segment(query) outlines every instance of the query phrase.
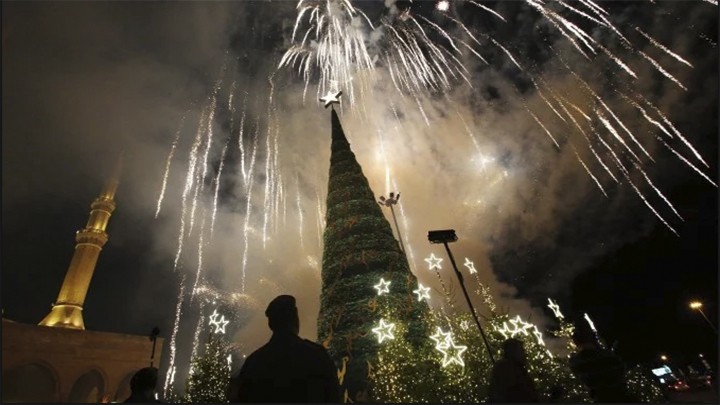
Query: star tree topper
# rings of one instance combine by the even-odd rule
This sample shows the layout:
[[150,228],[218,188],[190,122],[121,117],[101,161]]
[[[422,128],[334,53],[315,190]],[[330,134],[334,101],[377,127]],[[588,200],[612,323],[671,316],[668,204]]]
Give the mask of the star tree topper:
[[392,332],[395,327],[395,323],[385,323],[384,319],[381,319],[378,327],[372,329],[373,333],[376,333],[378,337],[378,342],[381,343],[386,339],[393,339],[395,338]]
[[424,259],[428,264],[429,266],[429,270],[437,269],[439,270],[443,268],[440,263],[444,260],[442,258],[438,258],[434,256],[433,252],[429,257]]
[[340,102],[339,98],[342,94],[342,91],[335,92],[329,91],[328,92],[325,96],[319,98],[320,101],[324,103],[324,107],[327,108],[327,107],[332,105],[333,104],[340,104]]
[[[216,308],[213,313],[210,317],[210,321],[209,324],[216,327],[213,333],[220,333],[225,334],[226,330],[225,328],[230,321],[225,319],[224,315],[221,316],[217,311]],[[221,319],[217,319],[219,315]]]
[[378,290],[378,294],[379,296],[383,294],[384,293],[389,293],[389,285],[392,283],[389,281],[385,281],[384,278],[381,278],[379,283],[373,287]]

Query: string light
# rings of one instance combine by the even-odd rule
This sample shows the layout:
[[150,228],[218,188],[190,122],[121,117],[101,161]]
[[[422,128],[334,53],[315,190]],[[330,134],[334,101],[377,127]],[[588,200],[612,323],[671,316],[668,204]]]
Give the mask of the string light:
[[378,295],[380,296],[384,293],[389,293],[389,287],[391,283],[392,282],[386,281],[383,279],[385,278],[381,278],[379,283],[373,287],[378,290]]

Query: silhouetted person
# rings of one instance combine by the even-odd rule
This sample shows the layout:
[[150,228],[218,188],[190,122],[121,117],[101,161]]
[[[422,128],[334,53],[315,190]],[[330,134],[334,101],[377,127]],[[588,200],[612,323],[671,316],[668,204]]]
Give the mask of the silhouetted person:
[[229,402],[271,402],[282,403],[327,402],[340,403],[341,399],[336,367],[323,346],[299,337],[299,319],[294,296],[282,295],[275,298],[269,305],[265,313],[268,318],[268,324],[273,333],[269,342],[248,356],[237,377],[233,378],[228,395]]
[[587,386],[594,401],[602,403],[612,403],[623,402],[630,403],[639,401],[627,392],[625,377],[625,368],[620,358],[610,351],[601,347],[592,330],[581,323],[572,336],[578,350],[570,359],[570,367],[574,374]]
[[516,339],[511,338],[503,342],[503,358],[497,361],[494,366],[492,372],[489,389],[489,402],[494,403],[529,403],[538,402],[538,396],[533,382],[527,371],[526,364],[527,360],[525,351],[522,342]]
[[160,403],[155,397],[155,393],[158,377],[158,369],[154,367],[148,367],[140,370],[133,376],[130,383],[131,395],[123,402],[128,403]]

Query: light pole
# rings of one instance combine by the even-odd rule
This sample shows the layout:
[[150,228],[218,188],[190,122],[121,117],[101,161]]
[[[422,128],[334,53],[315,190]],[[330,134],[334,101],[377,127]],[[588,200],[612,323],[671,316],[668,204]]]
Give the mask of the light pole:
[[152,342],[152,349],[150,359],[150,367],[154,367],[154,357],[156,345],[156,341],[158,336],[160,332],[159,328],[157,326],[152,329],[150,336],[149,334],[149,338]]
[[448,243],[457,241],[455,230],[440,230],[436,231],[428,231],[428,240],[434,244],[443,244],[447,252],[456,275],[458,279],[467,302],[471,311],[471,313],[480,332],[492,363],[495,363],[493,355],[485,334],[478,319],[473,305],[470,299],[464,284],[463,276],[459,271],[457,267],[453,256],[449,248]]
[[378,202],[379,204],[390,208],[396,229],[401,248],[404,254],[405,250],[400,231],[394,211],[394,207],[398,202],[400,197],[400,193],[395,194],[394,192],[389,192],[389,198],[386,199],[384,196],[380,196]]
[[716,335],[718,334],[716,328],[703,312],[702,309],[703,304],[699,301],[691,301],[689,305],[691,309],[696,310],[699,312],[711,328]]

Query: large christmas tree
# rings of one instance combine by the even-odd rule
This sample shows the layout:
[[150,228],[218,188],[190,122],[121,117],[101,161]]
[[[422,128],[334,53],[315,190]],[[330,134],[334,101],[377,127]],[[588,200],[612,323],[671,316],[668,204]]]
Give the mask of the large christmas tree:
[[185,397],[182,402],[197,403],[228,403],[226,395],[230,380],[230,367],[227,357],[229,353],[224,344],[219,337],[213,333],[211,333],[202,355],[191,360],[191,373],[187,381]]
[[419,347],[427,338],[424,313],[429,309],[425,301],[418,301],[413,293],[419,283],[410,271],[407,260],[394,237],[389,223],[385,218],[345,136],[336,112],[331,110],[332,136],[322,272],[322,286],[320,314],[318,324],[318,335],[339,368],[338,374],[347,401],[369,401],[369,379],[377,362],[379,347],[397,338]]

